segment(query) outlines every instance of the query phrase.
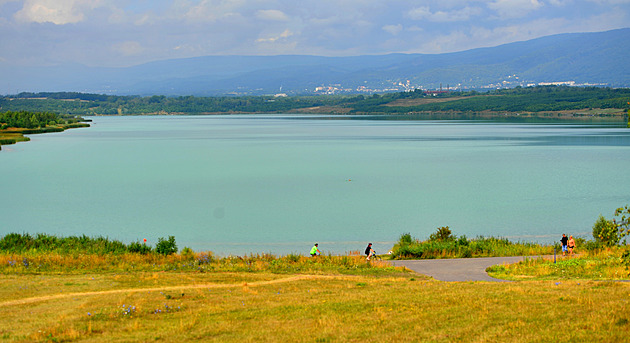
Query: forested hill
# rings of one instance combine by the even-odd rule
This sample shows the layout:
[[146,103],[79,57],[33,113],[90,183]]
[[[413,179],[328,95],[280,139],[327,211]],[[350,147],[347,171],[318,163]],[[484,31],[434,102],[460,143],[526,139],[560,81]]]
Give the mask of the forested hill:
[[570,82],[581,85],[596,85],[612,87],[630,87],[630,27],[605,32],[573,33],[554,35],[496,46],[442,54],[395,54],[336,57],[295,55],[257,56],[202,56],[190,58],[155,61],[140,65],[116,68],[92,67],[82,65],[66,64],[37,67],[10,65],[0,59],[0,74],[4,83],[0,83],[0,94],[12,94],[22,90],[39,92],[64,90],[119,95],[149,95],[158,94],[170,96],[187,95],[203,96],[285,94],[292,95],[309,95],[334,92],[338,94],[361,94],[414,89],[439,89],[441,85],[464,90],[537,85],[541,83]]
[[630,96],[630,89],[626,88],[569,87],[565,86],[539,86],[533,87],[495,90],[487,93],[471,92],[426,92],[419,90],[408,92],[377,94],[369,96],[359,95],[300,96],[288,97],[266,96],[230,97],[205,97],[183,96],[177,97],[155,96],[146,97],[134,96],[119,96],[77,93],[22,93],[18,95],[0,97],[0,112],[15,111],[52,112],[61,114],[80,115],[182,114],[229,113],[310,113],[333,114],[387,114],[443,112],[462,114],[499,112],[516,113],[537,113],[559,111],[578,111],[598,114],[619,115],[629,106]]

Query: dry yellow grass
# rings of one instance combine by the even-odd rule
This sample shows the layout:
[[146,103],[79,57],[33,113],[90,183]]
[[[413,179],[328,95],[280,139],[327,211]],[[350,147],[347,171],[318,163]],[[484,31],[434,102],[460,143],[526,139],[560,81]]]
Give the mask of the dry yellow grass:
[[533,281],[510,283],[445,283],[403,273],[398,276],[282,275],[266,273],[129,272],[124,274],[50,275],[0,275],[0,340],[21,342],[48,341],[142,342],[147,341],[177,342],[195,340],[226,342],[311,342],[410,341],[521,342],[575,341],[626,342],[630,328],[630,285],[626,283],[583,281]]

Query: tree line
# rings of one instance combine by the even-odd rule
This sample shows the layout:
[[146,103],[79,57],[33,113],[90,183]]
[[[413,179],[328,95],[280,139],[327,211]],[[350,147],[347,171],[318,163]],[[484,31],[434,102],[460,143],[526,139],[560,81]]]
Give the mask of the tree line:
[[33,129],[42,128],[48,126],[73,124],[83,120],[82,118],[62,116],[58,114],[50,112],[32,112],[23,110],[21,111],[14,111],[0,112],[0,129],[4,130],[10,128],[20,128]]
[[[72,92],[44,93],[21,93],[17,95],[0,97],[0,111],[28,111],[40,113],[54,113],[75,115],[176,114],[227,113],[287,113],[311,108],[316,110],[322,107],[322,113],[327,113],[323,108],[344,109],[343,113],[370,114],[395,114],[415,112],[453,112],[466,113],[487,111],[502,112],[540,112],[600,108],[627,109],[630,98],[630,88],[620,88],[551,86],[538,86],[496,90],[485,92],[470,91],[464,92],[447,92],[434,94],[419,90],[405,92],[365,95],[327,95],[282,97],[268,96],[239,96],[207,97],[185,96],[169,97],[160,95],[146,96],[122,96],[76,93]],[[404,99],[423,99],[432,99],[445,98],[443,102],[429,101],[423,103],[407,105],[398,105],[394,101]]]

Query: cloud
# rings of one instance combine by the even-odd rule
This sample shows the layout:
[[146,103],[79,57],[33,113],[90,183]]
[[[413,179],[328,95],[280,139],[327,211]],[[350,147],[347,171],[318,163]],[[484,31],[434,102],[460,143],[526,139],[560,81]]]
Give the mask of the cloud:
[[175,1],[174,10],[176,12],[184,11],[184,14],[180,16],[187,21],[192,22],[214,22],[223,18],[232,17],[234,16],[239,17],[241,16],[240,12],[248,1],[238,0],[231,1],[215,0],[203,0],[194,6],[188,1],[178,0],[180,1]]
[[293,35],[293,33],[287,29],[279,35],[273,37],[265,38],[260,38],[256,40],[256,42],[263,43],[272,43],[282,39],[285,39]]
[[489,9],[496,11],[502,19],[506,19],[517,18],[526,16],[530,12],[536,10],[543,6],[543,4],[537,0],[495,0],[487,5]]
[[263,20],[276,21],[287,21],[288,19],[287,15],[283,12],[278,10],[260,10],[256,12],[257,19],[258,18]]
[[304,0],[298,3],[284,0],[0,0],[0,54],[8,63],[25,64],[70,62],[112,66],[139,64],[150,60],[213,55],[302,54],[336,56],[395,53],[428,53],[449,52],[494,45],[559,33],[597,31],[627,27],[630,19],[630,0],[402,0],[385,2],[376,0]]
[[400,24],[396,24],[398,25],[386,25],[382,27],[383,30],[393,35],[397,35],[399,33],[403,30],[403,26]]
[[610,4],[630,4],[630,0],[587,0],[598,4],[605,4],[603,5]]
[[566,6],[573,2],[573,0],[547,0],[550,5],[559,7]]
[[407,12],[408,17],[414,20],[426,20],[434,22],[450,22],[467,21],[472,17],[480,15],[482,12],[480,8],[474,7],[465,7],[461,9],[457,9],[448,11],[439,11],[431,12],[429,7],[423,6],[425,7],[420,7],[414,8]]
[[85,19],[85,15],[84,11],[92,9],[99,6],[100,1],[80,0],[25,0],[22,9],[15,14],[15,18],[20,21],[27,22],[35,22],[40,23],[49,22],[58,25],[71,24],[80,22]]

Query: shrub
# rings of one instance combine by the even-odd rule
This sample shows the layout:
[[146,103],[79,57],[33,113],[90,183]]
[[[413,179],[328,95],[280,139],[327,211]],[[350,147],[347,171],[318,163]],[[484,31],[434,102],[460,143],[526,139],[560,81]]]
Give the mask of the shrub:
[[458,257],[463,258],[471,258],[472,256],[472,252],[470,248],[462,246],[460,249]]
[[[588,242],[587,240],[583,246],[585,250],[596,253],[601,251],[604,247],[604,244],[600,241],[593,240],[589,240]],[[558,251],[560,251],[559,248]]]
[[[420,242],[416,240],[409,244],[403,244],[406,234],[402,236],[398,244],[394,246],[391,257],[395,259],[418,258],[418,259],[451,258],[487,257],[494,256],[509,256],[530,255],[551,254],[553,251],[553,247],[527,242],[512,242],[506,238],[488,237],[478,236],[473,239],[468,239],[464,234],[460,237],[454,236],[448,226],[439,228],[436,233],[432,234],[429,240]],[[580,240],[576,239],[577,244],[580,246],[584,243],[584,239]]]
[[438,228],[436,232],[430,235],[429,240],[432,241],[447,241],[454,240],[455,238],[452,234],[451,230],[450,230],[449,226],[446,226]]
[[158,254],[167,255],[173,254],[177,252],[178,251],[174,236],[169,236],[168,240],[166,240],[162,237],[158,238],[158,242],[156,245],[156,251]]
[[596,242],[600,242],[607,246],[612,246],[618,244],[620,240],[619,231],[612,221],[608,220],[600,214],[598,220],[594,223],[592,231],[593,237]]
[[152,250],[152,248],[144,243],[136,242],[131,242],[128,248],[129,252],[134,253],[139,253],[144,255],[150,253]]
[[192,249],[188,247],[184,247],[182,250],[181,254],[183,258],[187,260],[191,260],[195,258],[195,254],[193,250]]
[[401,235],[399,239],[399,243],[401,246],[408,245],[413,243],[413,241],[412,237],[410,233],[405,233]]
[[463,235],[459,237],[457,241],[457,245],[462,246],[468,246],[469,244],[469,242],[466,236],[467,235]]

